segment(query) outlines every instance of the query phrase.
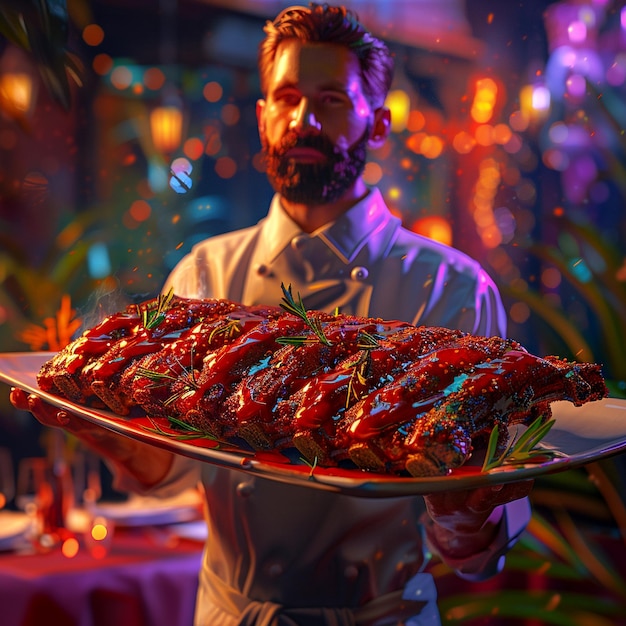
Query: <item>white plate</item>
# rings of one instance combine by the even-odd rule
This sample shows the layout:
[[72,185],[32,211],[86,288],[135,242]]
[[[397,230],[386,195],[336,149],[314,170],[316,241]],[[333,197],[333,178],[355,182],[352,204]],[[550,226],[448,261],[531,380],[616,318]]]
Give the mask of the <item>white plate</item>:
[[208,528],[206,522],[203,520],[197,521],[179,523],[168,526],[169,531],[178,537],[185,539],[201,542],[206,541],[208,534]]
[[31,523],[31,519],[24,513],[5,510],[7,511],[0,511],[0,551],[11,549],[16,543],[20,539],[26,534],[30,527]]
[[189,490],[173,498],[165,499],[132,495],[124,502],[100,502],[93,508],[93,515],[104,517],[114,522],[116,526],[166,525],[197,520],[201,515],[201,508],[202,504],[199,492],[195,490]]
[[[306,465],[292,462],[282,454],[275,452],[255,453],[236,448],[218,447],[215,442],[203,439],[181,441],[175,438],[177,432],[167,428],[167,419],[151,420],[145,417],[122,418],[110,412],[77,405],[57,396],[43,392],[37,387],[36,376],[42,364],[52,357],[53,353],[0,353],[0,381],[38,395],[53,405],[79,415],[88,421],[103,426],[114,432],[161,447],[182,455],[224,467],[235,468],[274,480],[365,497],[385,497],[424,494],[456,489],[465,489],[524,480],[548,473],[567,470],[626,450],[626,400],[608,398],[577,407],[568,402],[556,402],[551,405],[556,422],[544,442],[548,448],[561,452],[561,456],[533,464],[500,467],[488,472],[481,472],[476,467],[462,467],[443,477],[411,478],[391,476],[356,470],[317,467],[313,470]],[[155,432],[155,423],[168,434]]]

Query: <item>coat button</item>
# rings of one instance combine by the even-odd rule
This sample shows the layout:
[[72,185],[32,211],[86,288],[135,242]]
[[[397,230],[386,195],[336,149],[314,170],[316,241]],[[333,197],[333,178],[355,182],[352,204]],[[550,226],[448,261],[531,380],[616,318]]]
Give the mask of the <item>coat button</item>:
[[270,273],[270,269],[268,265],[264,264],[258,264],[256,268],[256,273],[261,276],[268,276]]
[[308,237],[305,235],[298,235],[291,240],[291,247],[296,251],[302,251],[305,247],[307,243]]
[[238,483],[236,487],[236,491],[237,495],[243,498],[249,497],[254,491],[254,485],[253,481],[243,481]]
[[352,269],[350,276],[352,280],[357,281],[362,281],[366,280],[369,274],[367,268],[361,266],[357,266]]

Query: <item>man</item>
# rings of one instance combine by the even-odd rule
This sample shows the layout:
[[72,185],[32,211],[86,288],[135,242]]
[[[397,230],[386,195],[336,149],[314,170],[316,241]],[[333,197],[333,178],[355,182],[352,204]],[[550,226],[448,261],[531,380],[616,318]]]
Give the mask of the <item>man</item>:
[[[267,36],[260,48],[260,67],[263,96],[257,107],[258,124],[270,179],[276,191],[268,216],[256,226],[203,241],[174,269],[165,286],[181,296],[227,298],[247,303],[279,303],[282,283],[290,283],[310,308],[404,320],[418,324],[447,326],[484,335],[505,334],[505,317],[497,290],[483,270],[463,254],[406,231],[389,212],[378,190],[367,188],[361,177],[368,147],[380,146],[388,135],[390,116],[383,104],[392,79],[393,61],[385,45],[364,29],[344,7],[313,6],[288,8],[265,28]],[[146,492],[158,482],[160,494],[174,493],[201,476],[207,499],[209,534],[200,581],[196,619],[197,626],[265,625],[269,626],[439,624],[432,580],[423,570],[427,562],[423,530],[429,546],[463,576],[476,580],[500,571],[505,553],[528,523],[527,484],[432,496],[421,498],[360,498],[277,482],[238,471],[197,464],[126,440],[110,442],[111,437],[16,391],[12,396],[15,405],[32,410],[44,423],[63,425],[103,451],[118,474],[118,486]]]

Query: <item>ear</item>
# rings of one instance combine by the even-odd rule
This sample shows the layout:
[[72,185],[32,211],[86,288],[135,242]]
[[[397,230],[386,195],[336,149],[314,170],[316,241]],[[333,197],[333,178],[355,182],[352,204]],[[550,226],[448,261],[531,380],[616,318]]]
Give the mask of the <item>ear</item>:
[[385,107],[380,107],[374,111],[374,117],[372,129],[368,145],[369,147],[374,149],[382,147],[386,140],[390,132],[391,126],[391,114],[389,109]]
[[258,99],[256,103],[256,112],[257,124],[259,133],[263,133],[265,128],[264,112],[265,112],[266,101],[263,99]]

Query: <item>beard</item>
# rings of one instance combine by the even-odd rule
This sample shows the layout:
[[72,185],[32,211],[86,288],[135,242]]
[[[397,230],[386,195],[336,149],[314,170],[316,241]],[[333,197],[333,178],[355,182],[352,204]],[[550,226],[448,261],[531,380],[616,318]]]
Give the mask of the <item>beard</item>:
[[[275,147],[270,147],[265,136],[261,137],[266,166],[266,173],[274,190],[290,202],[308,204],[323,204],[335,202],[350,188],[362,173],[365,166],[370,129],[369,124],[364,133],[352,148],[345,150],[336,146],[323,134],[301,136],[290,130]],[[304,147],[316,149],[326,156],[326,160],[320,163],[300,163],[286,156],[288,151],[297,147]]]

